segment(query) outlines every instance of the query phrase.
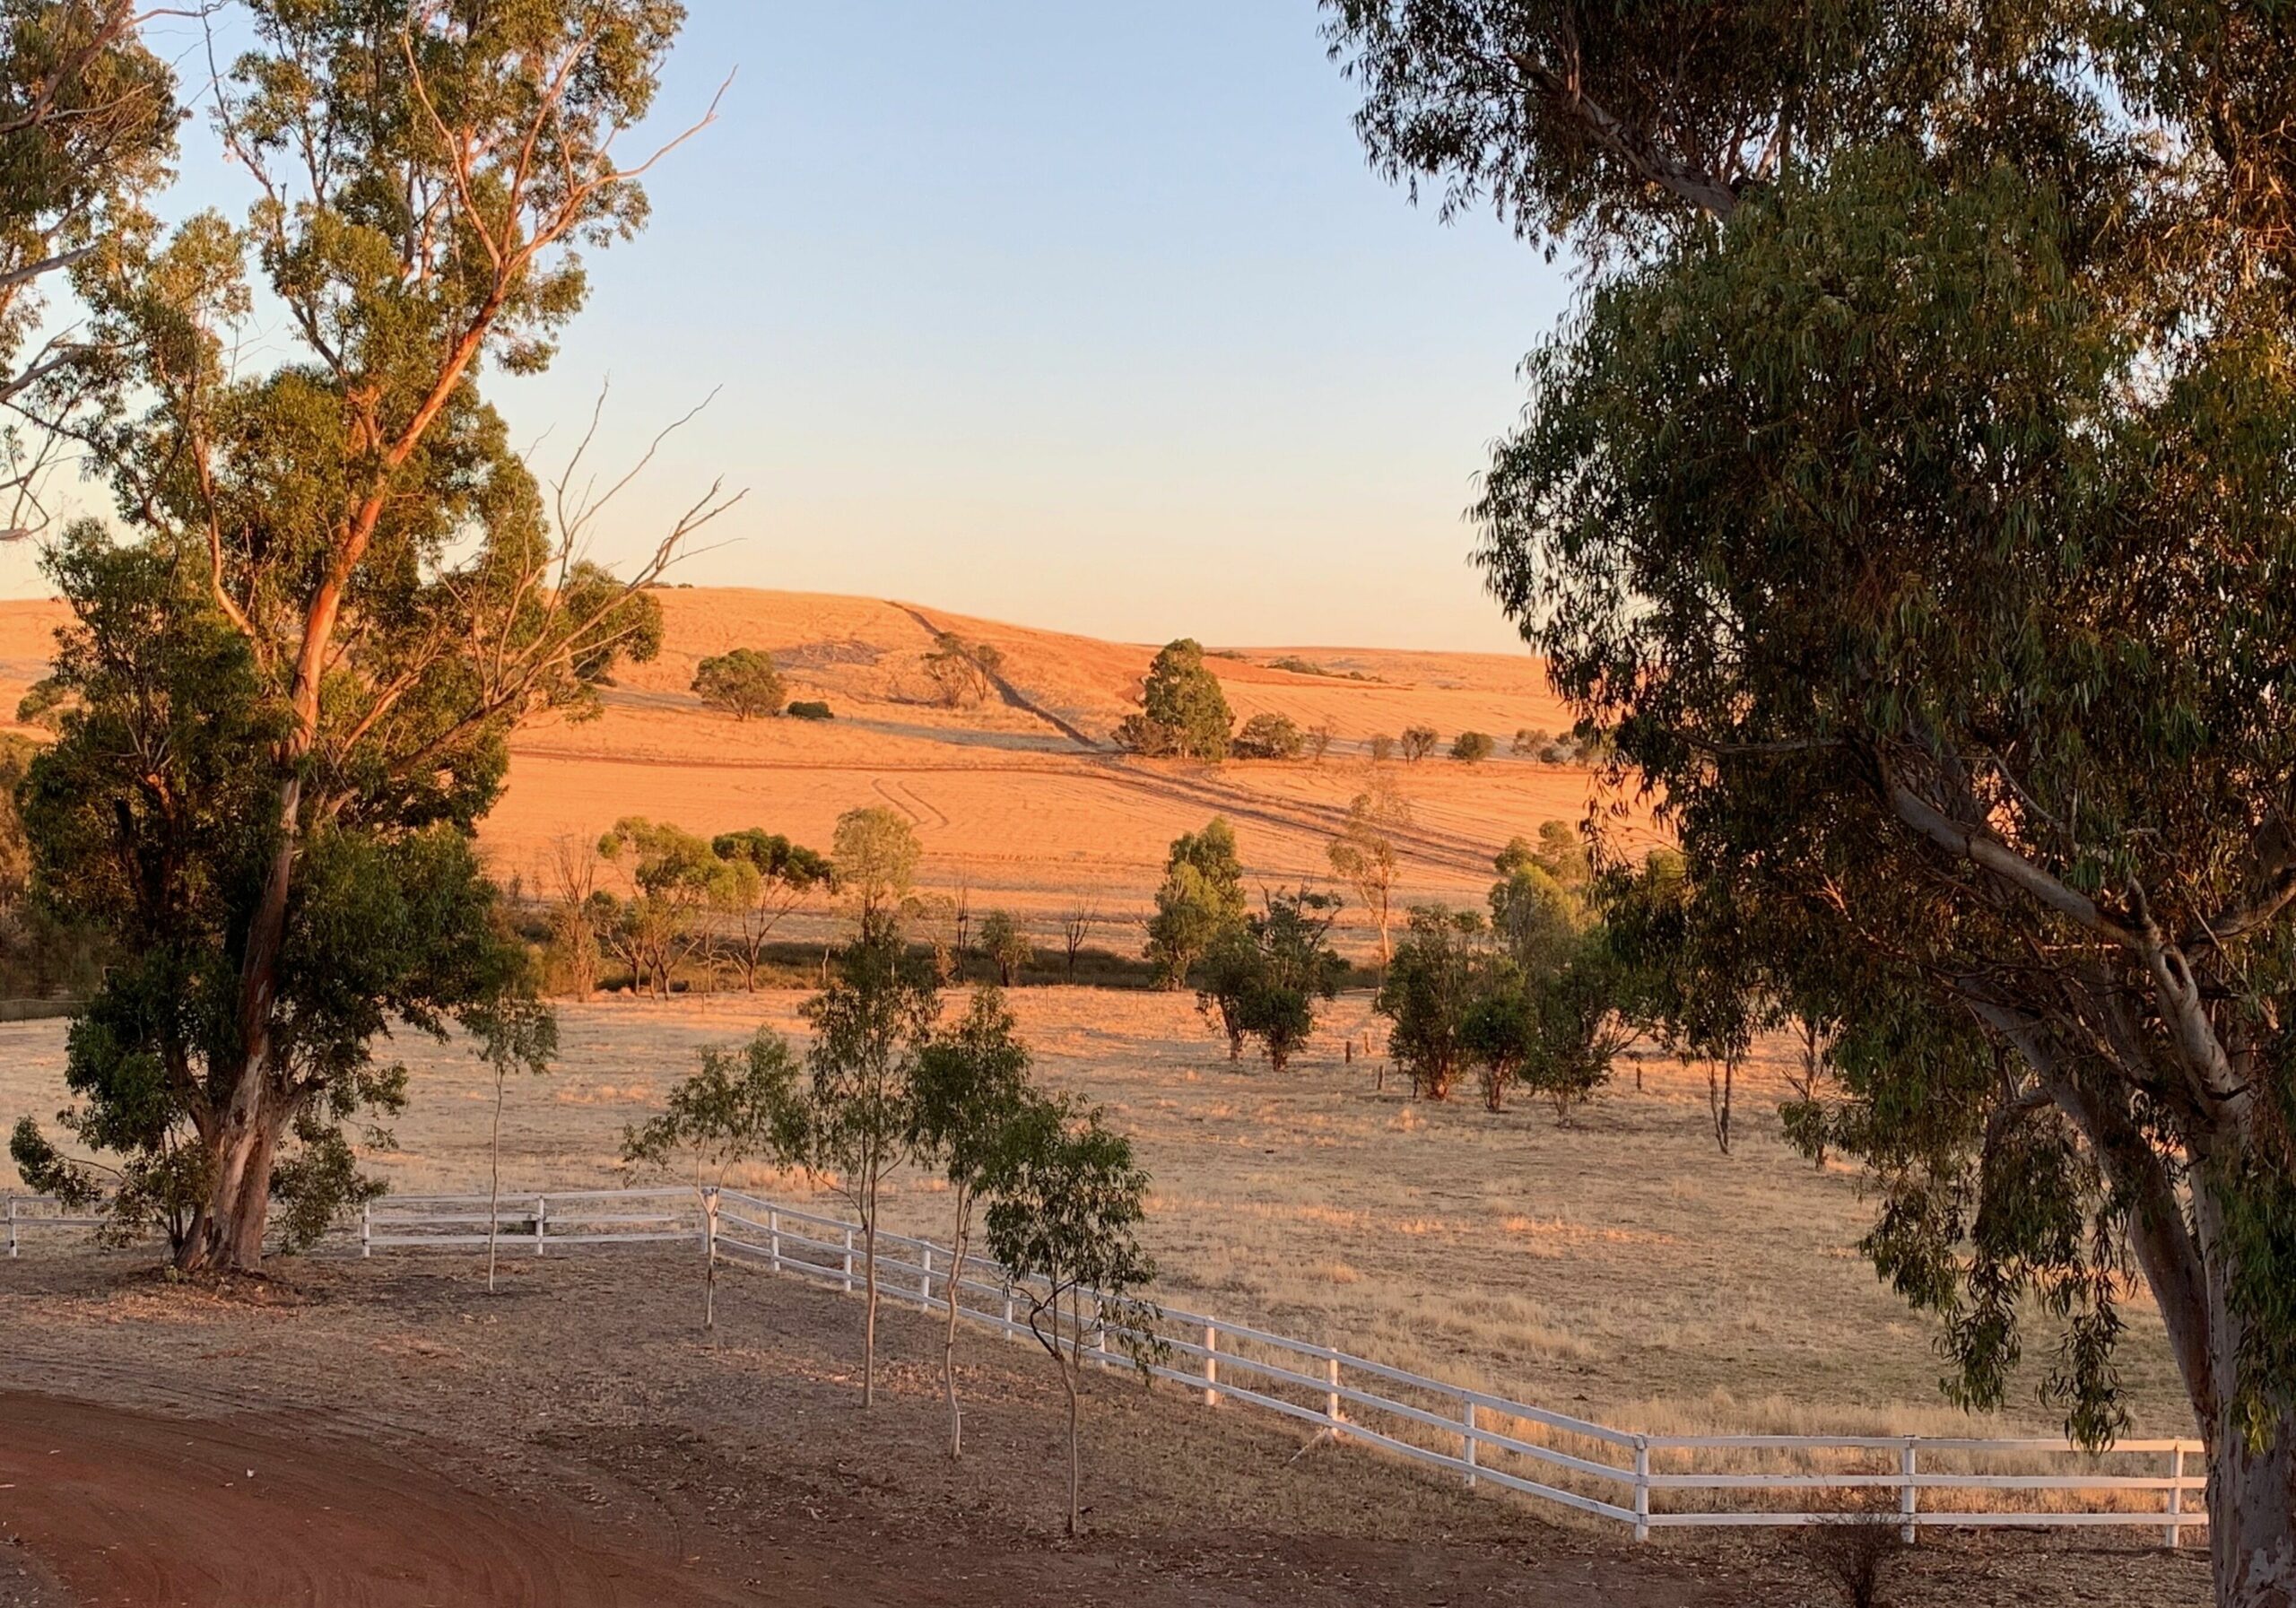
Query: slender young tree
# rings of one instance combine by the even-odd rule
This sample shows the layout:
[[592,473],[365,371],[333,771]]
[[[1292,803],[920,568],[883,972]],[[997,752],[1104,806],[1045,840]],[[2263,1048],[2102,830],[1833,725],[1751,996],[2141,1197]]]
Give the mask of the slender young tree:
[[710,844],[714,854],[726,864],[747,864],[753,874],[752,895],[740,908],[741,957],[746,988],[755,993],[766,944],[780,922],[818,892],[835,893],[838,882],[830,858],[783,837],[754,828],[717,836]]
[[1347,820],[1326,849],[1333,873],[1349,885],[1378,929],[1382,967],[1391,962],[1391,895],[1399,857],[1396,836],[1413,823],[1409,801],[1387,778],[1375,772],[1370,785],[1351,801]]
[[514,1070],[538,1075],[548,1072],[557,1051],[556,1018],[530,997],[515,998],[476,1020],[479,1035],[477,1048],[494,1075],[495,1088],[490,1130],[490,1195],[487,1285],[490,1295],[496,1291],[501,1170],[501,1125],[509,1077]]
[[939,1015],[938,985],[931,970],[910,955],[899,926],[884,916],[873,916],[839,955],[827,988],[802,1008],[814,1036],[806,1058],[810,1077],[803,1138],[805,1161],[817,1174],[830,1178],[853,1207],[862,1228],[865,1289],[863,1406],[874,1405],[879,1282],[876,1247],[883,1181],[911,1159],[918,1130],[917,1079],[919,1058]]
[[976,1208],[984,1193],[998,1186],[1013,1150],[1015,1125],[1035,1096],[1030,1085],[1031,1053],[1017,1035],[1014,1021],[997,989],[977,989],[967,1013],[955,1026],[936,1032],[918,1055],[915,1077],[913,1143],[920,1158],[940,1166],[951,1188],[951,1262],[945,1275],[945,1325],[943,1340],[943,1370],[952,1459],[962,1453],[962,1413],[958,1399],[954,1359],[961,1293]]
[[1149,1177],[1135,1164],[1129,1141],[1108,1129],[1099,1110],[1065,1100],[1041,1099],[1030,1102],[1014,1124],[986,1221],[990,1254],[1015,1276],[1029,1303],[1031,1329],[1059,1373],[1066,1402],[1066,1533],[1073,1537],[1081,1528],[1080,1404],[1083,1372],[1099,1338],[1111,1338],[1145,1370],[1160,1350],[1151,1326],[1159,1314],[1135,1293],[1152,1282],[1155,1264],[1137,1244],[1136,1229],[1144,1215]]

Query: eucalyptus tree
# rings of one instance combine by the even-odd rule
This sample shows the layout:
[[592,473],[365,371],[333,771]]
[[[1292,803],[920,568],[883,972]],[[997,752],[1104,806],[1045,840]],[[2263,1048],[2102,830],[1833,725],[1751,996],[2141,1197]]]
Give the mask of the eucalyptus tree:
[[1459,207],[1492,205],[1531,243],[1578,254],[1578,306],[1528,361],[1531,412],[1496,448],[1476,515],[1488,583],[1592,727],[1614,734],[1613,771],[1645,778],[1700,886],[1731,906],[1749,934],[1800,934],[1773,959],[1779,996],[1818,995],[1835,1015],[1846,1103],[1833,1136],[1877,1169],[1883,1206],[1868,1250],[1900,1291],[1940,1316],[1961,1400],[1996,1405],[2037,1320],[2059,1335],[2044,1388],[2082,1440],[2107,1441],[2126,1422],[2114,1359],[2126,1268],[2145,1278],[2207,1451],[2217,1597],[2243,1608],[2296,1603],[2296,43],[2267,7],[2058,4],[1582,6],[1570,0],[1327,0],[1329,40],[1364,92],[1359,126],[1376,166]]
[[742,960],[747,989],[755,992],[766,945],[776,926],[817,891],[835,893],[838,882],[831,858],[791,840],[784,835],[752,828],[716,836],[710,842],[715,856],[728,864],[745,863],[755,874],[739,914]]
[[[648,111],[683,12],[674,0],[529,0],[515,5],[378,7],[354,0],[248,0],[248,49],[218,77],[214,126],[257,197],[239,226],[211,212],[116,247],[106,274],[82,277],[91,336],[115,361],[100,404],[60,419],[113,489],[121,530],[83,526],[50,552],[48,573],[72,606],[51,691],[61,726],[25,790],[44,892],[106,931],[123,957],[74,1027],[67,1073],[90,1134],[146,1157],[185,1151],[198,1208],[178,1259],[192,1270],[258,1266],[274,1181],[350,1176],[282,1154],[344,1155],[343,1122],[403,1100],[404,1078],[372,1054],[387,1026],[481,1022],[531,982],[471,841],[503,783],[509,733],[538,711],[591,712],[614,662],[659,647],[659,612],[640,587],[723,501],[710,495],[677,515],[637,576],[619,580],[583,560],[587,472],[561,480],[552,510],[476,387],[483,371],[537,372],[585,298],[583,253],[633,234],[645,222],[644,160],[626,160],[619,142]],[[254,277],[279,310],[275,363],[242,362]]]

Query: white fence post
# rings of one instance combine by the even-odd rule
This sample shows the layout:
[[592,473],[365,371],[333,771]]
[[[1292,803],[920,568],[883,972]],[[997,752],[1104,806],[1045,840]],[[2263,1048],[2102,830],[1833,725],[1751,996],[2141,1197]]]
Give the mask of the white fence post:
[[1918,1490],[1913,1482],[1917,1472],[1917,1442],[1914,1437],[1907,1437],[1900,1452],[1900,1511],[1901,1517],[1900,1538],[1904,1544],[1911,1544],[1917,1540],[1918,1524],[1915,1517],[1918,1511]]
[[1634,1445],[1634,1509],[1633,1533],[1636,1542],[1648,1542],[1650,1526],[1650,1462],[1648,1438],[1638,1434]]
[[923,1273],[920,1282],[920,1303],[928,1308],[932,1301],[933,1282],[933,1250],[931,1246],[926,1245],[921,1253]]
[[2169,1521],[2165,1527],[2165,1543],[2171,1550],[2180,1547],[2184,1462],[2184,1447],[2179,1442],[2170,1452],[2170,1473],[2171,1482],[2168,1494],[2166,1506]]
[[1341,1438],[1341,1427],[1344,1421],[1340,1393],[1340,1362],[1336,1355],[1326,1358],[1326,1416],[1335,1439]]
[[855,1289],[854,1236],[853,1230],[848,1227],[843,1232],[842,1288],[844,1293],[851,1293]]
[[1218,1380],[1217,1327],[1207,1320],[1204,1331],[1205,1360],[1203,1400],[1205,1406],[1216,1406],[1219,1403]]
[[783,1264],[778,1208],[768,1207],[768,1225],[770,1249],[770,1265],[772,1271],[778,1273],[783,1269]]
[[1004,1326],[1001,1336],[1009,1343],[1018,1343],[1018,1335],[1015,1326],[1015,1303],[1009,1278],[1004,1286],[1003,1308]]
[[544,1255],[546,1233],[546,1196],[536,1196],[535,1228],[535,1254],[538,1257]]
[[1092,1347],[1094,1360],[1104,1369],[1110,1366],[1108,1352],[1105,1308],[1096,1297]]
[[1472,1399],[1466,1399],[1464,1407],[1463,1458],[1467,1466],[1465,1481],[1471,1490],[1479,1484],[1479,1439],[1477,1430],[1477,1404]]

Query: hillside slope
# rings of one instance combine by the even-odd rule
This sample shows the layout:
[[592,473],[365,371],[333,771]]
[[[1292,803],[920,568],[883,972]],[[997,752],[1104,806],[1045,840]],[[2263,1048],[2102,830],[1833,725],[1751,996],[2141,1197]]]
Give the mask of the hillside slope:
[[[728,588],[662,588],[666,645],[655,663],[630,667],[593,722],[544,721],[517,738],[509,787],[482,838],[501,872],[535,879],[553,839],[594,836],[623,814],[648,814],[707,832],[759,824],[825,848],[837,813],[857,804],[888,804],[913,821],[926,847],[925,882],[943,889],[969,886],[976,906],[1005,904],[1043,924],[1073,902],[1093,902],[1108,922],[1135,920],[1147,908],[1170,839],[1220,813],[1235,823],[1251,874],[1269,884],[1325,874],[1324,847],[1369,771],[1368,740],[1422,723],[1449,737],[1470,727],[1499,738],[1500,755],[1472,768],[1439,757],[1386,768],[1413,802],[1416,825],[1405,844],[1404,898],[1479,901],[1491,879],[1490,858],[1509,837],[1588,810],[1588,773],[1509,756],[1505,743],[1517,729],[1563,730],[1570,718],[1530,656],[1284,646],[1216,650],[1210,661],[1239,718],[1267,709],[1333,727],[1335,741],[1323,763],[1233,763],[1218,767],[1141,761],[1114,752],[1107,735],[1132,708],[1154,649],[958,615],[926,605],[824,595]],[[826,700],[839,717],[831,723],[735,719],[703,709],[688,689],[699,659],[738,646],[770,649],[796,697]],[[1004,661],[998,696],[954,711],[937,704],[922,661],[942,630],[997,646]],[[43,672],[60,604],[0,602],[0,717]],[[1639,813],[1622,824],[1631,839],[1648,836]],[[1308,663],[1325,674],[1273,667],[1277,659]]]

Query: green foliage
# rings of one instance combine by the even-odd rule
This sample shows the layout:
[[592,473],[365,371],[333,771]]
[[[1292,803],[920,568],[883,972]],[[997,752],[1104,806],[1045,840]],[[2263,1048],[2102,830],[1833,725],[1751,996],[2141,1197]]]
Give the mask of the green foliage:
[[1224,818],[1215,817],[1199,832],[1175,839],[1168,856],[1165,877],[1156,894],[1156,912],[1149,923],[1145,953],[1152,963],[1159,987],[1176,989],[1185,986],[1196,963],[1225,931],[1241,926],[1246,906],[1235,834]]
[[769,651],[738,648],[726,653],[700,659],[691,688],[706,708],[732,713],[739,720],[781,713],[785,700],[785,685]]
[[1495,747],[1493,740],[1488,734],[1471,730],[1462,732],[1454,741],[1450,750],[1450,758],[1462,763],[1475,764],[1491,756]]
[[951,1184],[976,1196],[1000,1178],[1012,1148],[1012,1128],[1034,1096],[1030,1081],[1031,1056],[1000,993],[992,987],[976,990],[965,1015],[953,1026],[935,1032],[918,1053],[913,1079],[912,1143],[918,1154],[941,1167]]
[[794,700],[787,705],[784,712],[790,718],[814,721],[827,721],[834,718],[832,710],[827,702],[819,700]]
[[1000,983],[1007,988],[1014,985],[1022,970],[1034,960],[1034,948],[1030,937],[1010,912],[1001,909],[991,909],[982,918],[978,938],[980,952],[996,969]]
[[672,1087],[663,1111],[643,1124],[625,1126],[621,1151],[626,1166],[665,1170],[683,1157],[700,1176],[706,1168],[721,1178],[728,1167],[750,1161],[783,1161],[804,1156],[807,1126],[800,1063],[780,1035],[762,1027],[738,1049],[705,1046],[698,1072]]
[[934,649],[921,661],[941,702],[952,708],[981,702],[994,691],[1004,664],[1002,651],[990,643],[969,641],[949,631],[935,634]]
[[1458,1077],[1473,1061],[1465,1036],[1466,1016],[1476,997],[1485,946],[1483,920],[1474,911],[1453,912],[1439,905],[1413,908],[1405,938],[1395,950],[1374,1006],[1392,1021],[1388,1047],[1400,1065],[1411,1073],[1415,1089],[1436,1101],[1448,1099]]
[[1405,727],[1400,738],[1400,751],[1406,762],[1416,763],[1432,752],[1439,743],[1439,734],[1433,728],[1422,724]]
[[714,856],[731,865],[746,865],[753,874],[750,896],[739,908],[741,955],[746,987],[755,992],[765,946],[778,922],[816,892],[835,893],[838,884],[833,864],[827,856],[791,841],[788,838],[753,828],[716,836],[710,845]]
[[673,824],[634,816],[622,818],[598,842],[598,855],[623,874],[629,893],[622,899],[604,892],[596,896],[596,922],[604,942],[631,967],[633,987],[646,987],[658,998],[668,998],[677,969],[709,943],[708,919],[714,915],[747,910],[760,896],[761,874],[748,858],[722,858],[709,841]]
[[1139,1246],[1136,1229],[1144,1217],[1149,1177],[1135,1163],[1129,1141],[1107,1127],[1100,1112],[1070,1098],[1031,1100],[1013,1124],[986,1218],[987,1249],[1013,1275],[1029,1308],[1029,1326],[1060,1373],[1068,1404],[1067,1533],[1074,1535],[1081,1522],[1078,1382],[1094,1338],[1104,1334],[1135,1359],[1144,1378],[1161,1349],[1152,1334],[1157,1311],[1135,1294],[1154,1280],[1154,1263]]
[[913,884],[923,849],[906,817],[884,805],[850,809],[839,816],[833,832],[831,863],[837,888],[851,904],[863,927],[897,909]]
[[1510,743],[1510,752],[1518,757],[1535,756],[1552,740],[1551,734],[1538,728],[1518,728]]
[[1216,761],[1227,756],[1233,717],[1218,680],[1204,664],[1205,652],[1194,639],[1180,639],[1158,652],[1144,683],[1142,713],[1126,717],[1115,734],[1119,746],[1151,757],[1179,757]]
[[1263,910],[1223,929],[1213,940],[1200,968],[1199,1006],[1208,1014],[1216,1014],[1229,1038],[1232,1060],[1247,1038],[1258,1038],[1273,1070],[1280,1073],[1314,1030],[1317,1001],[1334,998],[1346,969],[1344,960],[1330,949],[1329,932],[1339,904],[1335,897],[1302,889],[1266,895]]
[[1264,711],[1247,719],[1231,742],[1231,751],[1235,758],[1249,760],[1291,760],[1300,758],[1307,741],[1296,723],[1284,714]]
[[1370,785],[1351,801],[1347,819],[1326,851],[1334,874],[1348,883],[1378,929],[1383,963],[1391,957],[1391,892],[1400,857],[1396,837],[1413,824],[1409,801],[1389,783],[1375,775]]

